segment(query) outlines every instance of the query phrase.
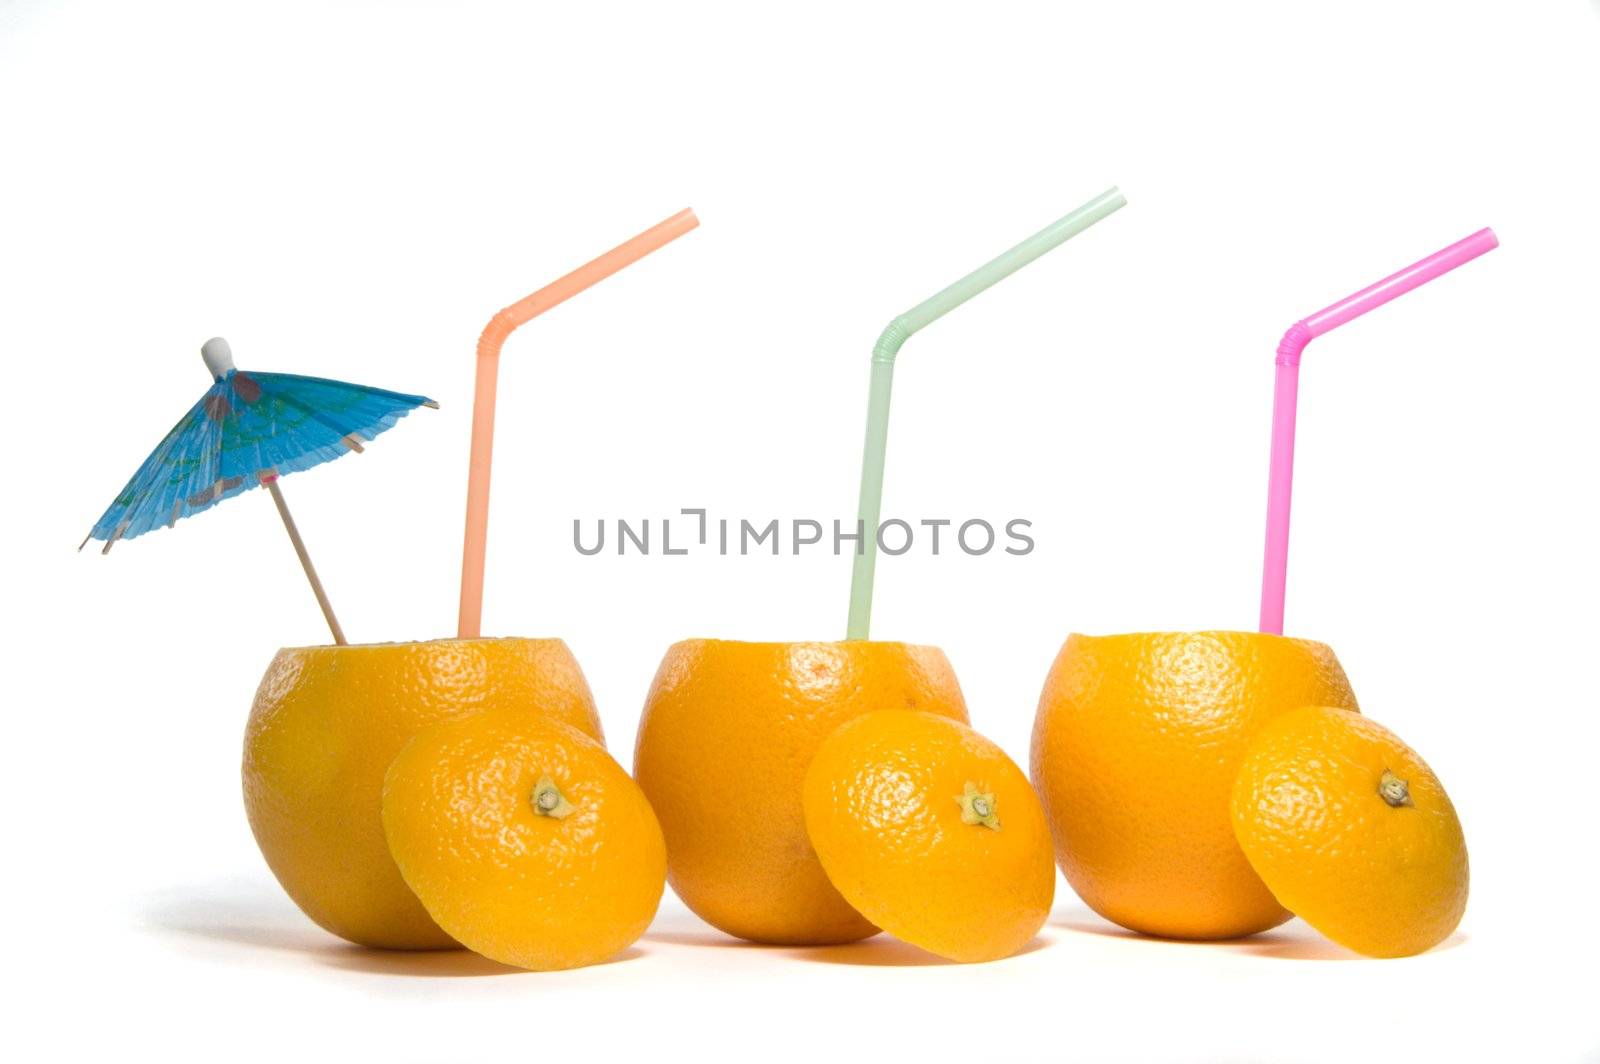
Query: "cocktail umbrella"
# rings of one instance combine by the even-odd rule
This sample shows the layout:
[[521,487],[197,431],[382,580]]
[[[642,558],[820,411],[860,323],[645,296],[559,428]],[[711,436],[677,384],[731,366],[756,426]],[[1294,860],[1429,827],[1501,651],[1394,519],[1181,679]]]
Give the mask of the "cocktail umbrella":
[[1498,247],[1498,239],[1491,229],[1485,228],[1293,324],[1277,347],[1267,514],[1259,626],[1261,632],[1281,635],[1283,630],[1299,372],[1302,353],[1310,341]]
[[215,382],[146,459],[85,538],[105,541],[104,554],[119,540],[130,539],[210,508],[219,502],[264,483],[270,492],[337,644],[346,641],[279,487],[278,478],[354,452],[417,406],[438,407],[433,399],[315,377],[236,370],[227,341],[216,337],[202,346],[202,357]]

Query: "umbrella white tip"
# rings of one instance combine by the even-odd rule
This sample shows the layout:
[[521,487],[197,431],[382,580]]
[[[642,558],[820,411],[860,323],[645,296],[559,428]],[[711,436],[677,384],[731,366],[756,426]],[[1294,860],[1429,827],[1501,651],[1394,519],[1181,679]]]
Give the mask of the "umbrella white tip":
[[214,377],[220,379],[235,368],[230,346],[226,340],[220,337],[214,337],[206,342],[201,348],[202,358],[208,370]]

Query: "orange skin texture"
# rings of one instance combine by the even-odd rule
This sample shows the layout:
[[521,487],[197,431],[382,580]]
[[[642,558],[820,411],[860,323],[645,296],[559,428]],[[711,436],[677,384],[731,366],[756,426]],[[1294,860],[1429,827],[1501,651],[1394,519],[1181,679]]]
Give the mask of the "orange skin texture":
[[[650,925],[665,887],[666,849],[660,828],[643,792],[598,742],[563,724],[512,707],[496,709],[428,728],[410,741],[388,768],[383,797],[383,824],[391,851],[406,881],[440,927],[473,951],[502,963],[536,971],[567,969],[605,961],[636,941]],[[534,806],[539,785],[552,782],[571,809],[563,816],[541,815]]]
[[1354,695],[1332,649],[1319,643],[1253,632],[1135,633],[1108,637],[1070,636],[1052,666],[1039,703],[1031,748],[1031,772],[1052,827],[1058,864],[1081,899],[1106,919],[1145,934],[1182,939],[1222,939],[1252,934],[1275,926],[1290,917],[1251,868],[1234,836],[1229,806],[1233,783],[1251,740],[1275,717],[1310,703],[1358,709]]
[[656,810],[668,842],[669,880],[678,896],[703,919],[733,936],[766,943],[823,944],[855,941],[878,930],[850,906],[829,881],[807,838],[801,796],[804,775],[822,741],[842,723],[878,709],[916,709],[966,722],[966,706],[952,668],[940,649],[889,642],[750,643],[691,639],[669,647],[649,692],[636,743],[635,775]]
[[334,934],[364,946],[400,949],[453,949],[459,944],[437,926],[405,884],[389,852],[380,818],[384,775],[395,755],[420,729],[496,705],[564,721],[600,741],[602,734],[592,695],[577,662],[562,640],[510,638],[282,649],[273,660],[257,691],[245,734],[242,774],[246,812],[262,854],[287,893],[312,920]]
[[[807,832],[831,881],[862,916],[896,937],[945,958],[963,962],[989,961],[1011,956],[1031,941],[1048,917],[1054,894],[1055,873],[1049,829],[1041,805],[1025,775],[999,747],[958,721],[922,712],[888,710],[868,714],[842,725],[823,742],[806,775],[803,797]],[[960,797],[970,788],[992,799],[998,828],[963,821]]]
[[[1468,901],[1469,861],[1462,829],[1451,801],[1427,763],[1390,731],[1367,719],[1338,708],[1307,706],[1278,718],[1256,737],[1235,781],[1231,809],[1236,834],[1250,863],[1284,905],[1330,939],[1350,949],[1376,958],[1420,954],[1446,939],[1458,926]],[[1386,771],[1406,783],[1406,800],[1393,806],[1379,792]]]

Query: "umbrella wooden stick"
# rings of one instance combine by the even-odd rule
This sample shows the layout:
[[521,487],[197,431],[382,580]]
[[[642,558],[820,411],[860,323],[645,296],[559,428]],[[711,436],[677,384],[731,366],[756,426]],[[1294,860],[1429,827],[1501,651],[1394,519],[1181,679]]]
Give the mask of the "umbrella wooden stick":
[[347,640],[336,617],[324,588],[316,572],[305,545],[279,486],[277,476],[262,479],[269,491],[335,641],[339,645],[347,645]]

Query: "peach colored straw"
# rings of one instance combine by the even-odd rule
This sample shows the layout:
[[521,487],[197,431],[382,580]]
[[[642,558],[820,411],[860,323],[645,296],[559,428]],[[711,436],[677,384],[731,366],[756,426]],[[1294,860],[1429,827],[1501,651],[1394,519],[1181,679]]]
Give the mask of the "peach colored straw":
[[685,209],[497,313],[483,330],[477,346],[477,361],[458,625],[458,638],[476,638],[480,635],[498,366],[502,345],[513,330],[695,228],[700,223],[691,209]]

